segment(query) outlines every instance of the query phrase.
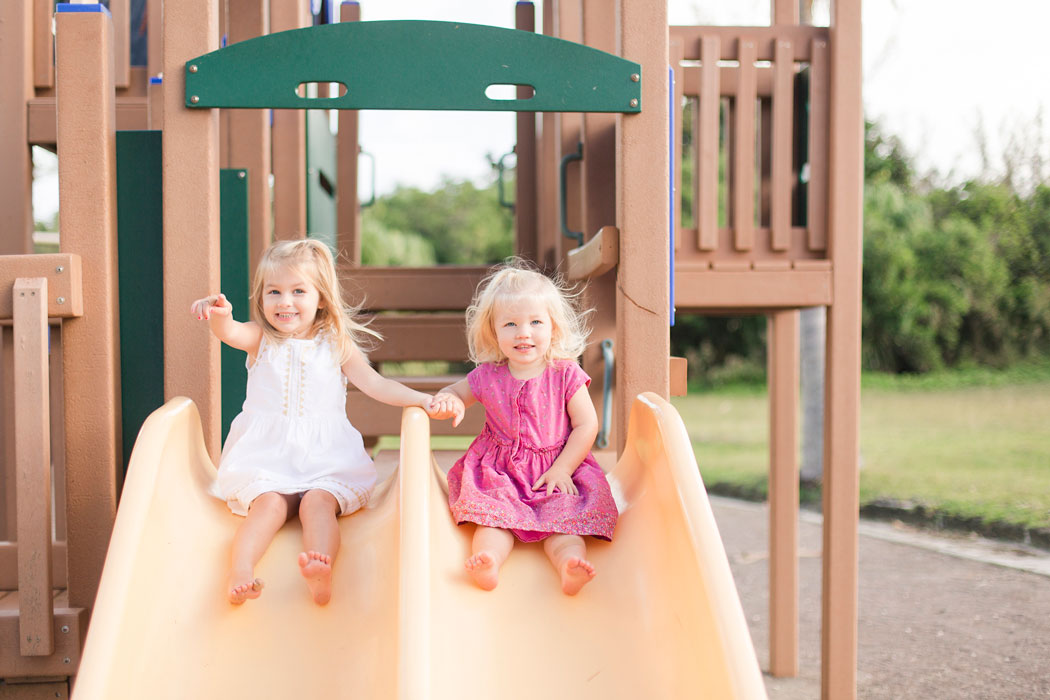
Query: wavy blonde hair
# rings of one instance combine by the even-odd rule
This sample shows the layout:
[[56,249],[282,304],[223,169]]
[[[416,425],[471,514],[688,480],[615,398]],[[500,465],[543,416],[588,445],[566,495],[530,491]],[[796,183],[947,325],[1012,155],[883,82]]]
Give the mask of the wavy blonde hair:
[[558,360],[576,360],[584,351],[590,331],[585,320],[594,310],[582,310],[579,304],[580,290],[568,286],[560,276],[553,278],[547,277],[520,258],[511,258],[491,271],[479,285],[471,305],[466,311],[467,338],[470,358],[473,362],[502,364],[508,360],[499,348],[493,321],[497,307],[525,298],[541,298],[545,303],[552,322],[551,343],[544,358],[548,363]]
[[324,332],[330,335],[336,347],[340,366],[348,361],[355,349],[364,351],[365,335],[381,340],[381,335],[355,319],[361,308],[347,305],[343,299],[333,256],[327,245],[315,239],[277,241],[265,250],[256,269],[251,291],[251,317],[260,326],[265,336],[274,343],[287,339],[288,334],[280,332],[269,323],[263,309],[263,290],[268,279],[279,270],[291,268],[303,275],[318,289],[320,303],[311,331],[311,336]]

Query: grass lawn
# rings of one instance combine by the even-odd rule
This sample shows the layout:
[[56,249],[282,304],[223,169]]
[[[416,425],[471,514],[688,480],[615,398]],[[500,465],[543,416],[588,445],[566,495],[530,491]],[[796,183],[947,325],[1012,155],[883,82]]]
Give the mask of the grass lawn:
[[[1030,527],[1050,527],[1050,372],[1041,369],[1026,373],[975,372],[920,378],[865,377],[862,390],[860,503],[883,499],[914,502],[943,515]],[[764,389],[738,387],[704,391],[673,399],[691,436],[705,483],[765,492],[768,464],[768,407]]]

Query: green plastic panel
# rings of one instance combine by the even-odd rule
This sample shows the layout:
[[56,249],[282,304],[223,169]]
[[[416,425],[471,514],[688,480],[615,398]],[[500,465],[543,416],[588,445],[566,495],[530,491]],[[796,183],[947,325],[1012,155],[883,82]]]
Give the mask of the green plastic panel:
[[164,403],[163,295],[162,235],[163,231],[161,131],[119,131],[116,140],[117,164],[118,268],[119,296],[123,463],[125,470],[140,428],[145,418]]
[[[563,112],[613,112],[632,113],[641,111],[640,65],[580,44],[526,31],[462,23],[406,20],[396,21],[351,22],[289,30],[236,43],[186,62],[185,99],[187,107],[212,108],[376,109]],[[312,98],[298,96],[300,83],[343,83],[347,93],[339,97]],[[491,85],[528,85],[535,89],[530,99],[490,99],[485,92]]]
[[[220,173],[220,260],[221,290],[233,306],[235,319],[244,322],[249,321],[250,269],[247,171],[242,169],[222,169]],[[224,443],[232,421],[241,410],[245,397],[247,377],[246,356],[244,352],[222,344],[221,349],[221,417],[222,439]]]
[[307,111],[306,116],[306,144],[307,178],[306,196],[307,210],[307,236],[325,242],[335,255],[337,238],[336,231],[337,223],[336,198],[337,140],[330,127],[328,113],[323,111]]

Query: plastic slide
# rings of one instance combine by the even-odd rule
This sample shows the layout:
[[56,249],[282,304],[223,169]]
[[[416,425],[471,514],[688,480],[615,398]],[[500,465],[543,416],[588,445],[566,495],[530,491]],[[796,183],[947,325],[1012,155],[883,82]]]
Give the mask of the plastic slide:
[[727,561],[682,421],[668,402],[645,393],[634,401],[625,451],[609,478],[622,513],[612,544],[590,540],[588,553],[599,575],[575,597],[564,596],[539,544],[516,545],[492,593],[475,588],[463,567],[473,528],[455,526],[448,512],[443,469],[452,461],[429,450],[429,421],[420,409],[405,409],[399,460],[380,457],[376,465],[391,473],[379,486],[371,507],[341,520],[342,548],[335,566],[332,602],[322,608],[313,603],[296,565],[302,535],[294,520],[279,533],[256,572],[267,583],[260,599],[232,607],[223,596],[230,544],[239,519],[206,491],[216,472],[205,449],[197,409],[189,399],[175,398],[149,416],[136,442],[74,691],[74,698],[402,698],[766,698],[762,679]]

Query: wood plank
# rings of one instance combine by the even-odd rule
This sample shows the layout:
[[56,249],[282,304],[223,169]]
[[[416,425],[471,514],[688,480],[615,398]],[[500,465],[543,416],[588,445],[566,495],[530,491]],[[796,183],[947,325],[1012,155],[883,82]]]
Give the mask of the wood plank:
[[53,652],[51,591],[52,587],[51,545],[52,539],[51,505],[50,414],[47,307],[47,278],[18,278],[13,286],[14,326],[15,403],[18,407],[15,416],[18,522],[17,530],[20,607],[19,630],[20,653],[24,656],[47,656]]
[[720,38],[722,49],[717,60],[736,60],[738,56],[736,48],[738,38],[753,41],[758,49],[756,59],[760,61],[774,61],[774,42],[781,38],[790,40],[802,52],[797,56],[798,60],[805,62],[810,60],[811,42],[816,39],[828,40],[829,28],[808,25],[802,26],[683,26],[675,25],[668,28],[669,36],[682,40],[687,50],[684,59],[688,61],[702,60],[698,51],[690,49],[699,48],[697,42],[703,37],[712,36]]
[[720,52],[720,39],[716,36],[705,36],[701,40],[701,80],[694,127],[696,142],[694,210],[694,221],[697,227],[697,245],[700,250],[714,250],[718,243],[718,213],[720,122],[721,101],[719,95],[720,74],[717,57]]
[[[357,110],[338,110],[337,155],[337,185],[336,190],[337,248],[341,258],[355,264],[361,264],[361,211],[358,197],[360,140],[359,139],[359,114]],[[361,8],[358,2],[344,2],[339,5],[340,22],[361,21]]]
[[798,526],[799,492],[798,434],[799,388],[799,310],[788,310],[771,313],[768,318],[768,371],[770,436],[769,445],[769,556],[770,673],[776,677],[793,677],[798,675],[799,624],[798,599]]
[[[14,351],[13,328],[3,327],[0,331],[0,383],[3,387],[0,396],[0,438],[3,444],[2,459],[0,467],[3,471],[3,499],[4,509],[0,516],[3,520],[2,531],[4,540],[16,541],[17,537],[17,474],[15,454],[16,435],[14,419],[16,409],[14,383]],[[0,577],[9,576],[8,585],[0,585],[0,588],[17,588],[17,555],[9,561],[8,567],[0,566]]]
[[413,360],[458,361],[467,361],[468,351],[465,334],[465,320],[463,314],[383,315],[363,318],[371,323],[371,327],[382,334],[383,340],[368,353],[370,360],[376,362],[401,362]]
[[477,286],[490,270],[488,266],[438,266],[423,268],[401,267],[360,267],[349,265],[339,265],[338,276],[342,281],[345,298],[355,304],[363,304],[364,308],[374,311],[399,310],[426,311],[462,311],[470,305]]
[[[537,114],[530,111],[518,111],[516,115],[516,156],[514,226],[515,253],[528,260],[537,260],[539,255],[538,226],[538,189]],[[515,29],[534,33],[536,23],[534,3],[518,2],[515,6]],[[516,96],[519,100],[531,98],[531,91],[526,87],[518,87]]]
[[[357,391],[349,391],[347,397],[347,413],[351,424],[365,436],[396,435],[400,434],[402,408],[381,403]],[[480,433],[484,425],[484,410],[480,404],[475,404],[467,409],[464,419],[459,426],[454,428],[451,420],[431,421],[431,435],[451,435],[474,436]]]
[[51,291],[47,299],[47,316],[51,318],[65,318],[83,316],[82,263],[79,255],[68,253],[49,254],[0,256],[0,319],[11,319],[13,315],[13,302],[12,289],[17,278],[41,277],[47,279],[47,289]]
[[[39,97],[28,100],[26,113],[27,123],[27,140],[30,145],[53,146],[57,141],[57,119],[54,97]],[[118,98],[116,108],[116,122],[118,130],[140,130],[159,127],[150,125],[149,96],[141,96],[123,96]]]
[[[306,192],[307,186],[306,155],[306,114],[304,110],[278,109],[273,111],[272,132],[272,170],[274,178],[273,208],[274,240],[306,238],[307,232]],[[309,2],[305,0],[286,0],[282,2],[275,1],[270,4],[270,24],[272,33],[309,26]]]
[[688,384],[687,380],[688,372],[688,364],[686,358],[671,356],[669,359],[669,370],[670,396],[685,396],[688,392]]
[[49,679],[23,681],[19,679],[8,679],[0,688],[0,697],[4,700],[51,700],[69,698],[69,680],[65,678],[51,678]]
[[117,89],[129,87],[130,79],[130,5],[129,0],[110,0],[109,7],[113,24],[113,60],[114,82]]
[[33,57],[34,83],[37,88],[51,88],[54,84],[54,37],[51,30],[52,18],[54,4],[53,0],[33,0]]
[[[740,71],[738,66],[732,65],[718,65],[718,96],[723,97],[732,97],[737,93],[740,80]],[[703,82],[702,73],[702,65],[688,64],[680,68],[682,79],[682,94],[689,97],[698,97]],[[772,67],[761,65],[755,66],[756,95],[760,97],[769,97],[773,94],[774,74]]]
[[619,261],[619,230],[612,226],[604,226],[583,246],[570,250],[567,256],[566,277],[570,280],[583,280],[601,276],[616,266]]
[[[16,541],[1,541],[0,546],[0,590],[7,590],[16,591],[18,587],[18,546]],[[53,580],[52,585],[61,588],[66,586],[66,542],[61,540],[53,540],[51,545],[52,557],[52,570]],[[16,529],[12,528],[12,537]]]
[[32,161],[31,150],[26,143],[27,115],[25,104],[34,94],[33,60],[33,5],[25,0],[13,1],[5,0],[0,3],[0,64],[4,74],[0,82],[0,163],[3,169],[0,178],[0,210],[3,214],[4,225],[0,230],[0,253],[15,254],[27,253],[33,250],[32,183]]
[[808,245],[811,250],[823,250],[827,248],[828,157],[829,105],[829,90],[830,68],[828,43],[826,39],[814,39],[812,47],[812,60],[810,68],[810,103],[808,145],[809,178],[807,188]]
[[826,306],[832,303],[832,271],[803,271],[771,272],[754,270],[737,272],[706,270],[700,271],[678,267],[675,273],[675,290],[676,308],[683,312],[688,310],[727,309],[758,309],[801,308],[811,306]]
[[739,51],[740,71],[741,78],[733,109],[732,154],[731,158],[732,170],[731,223],[734,233],[733,248],[738,251],[751,250],[754,246],[755,208],[755,142],[756,110],[755,59],[758,50],[753,40],[741,39]]
[[63,677],[73,675],[79,665],[84,637],[87,627],[87,610],[83,608],[60,607],[56,606],[52,630],[55,642],[54,653],[48,656],[22,656],[19,652],[19,615],[17,610],[0,610],[0,678]]
[[771,233],[771,249],[778,251],[788,250],[791,240],[791,203],[793,180],[792,173],[793,139],[794,85],[795,68],[792,45],[789,40],[779,39],[776,48],[774,92],[772,100],[773,119],[771,179],[772,191],[770,221]]
[[[670,64],[674,72],[674,94],[672,98],[674,135],[674,149],[672,155],[672,163],[674,170],[672,217],[672,227],[674,234],[673,246],[676,251],[682,246],[681,226],[682,222],[682,176],[686,154],[683,149],[685,96],[684,89],[685,82],[684,71],[681,61],[683,48],[681,40],[671,39],[669,43]],[[694,127],[693,133],[699,135]]]

